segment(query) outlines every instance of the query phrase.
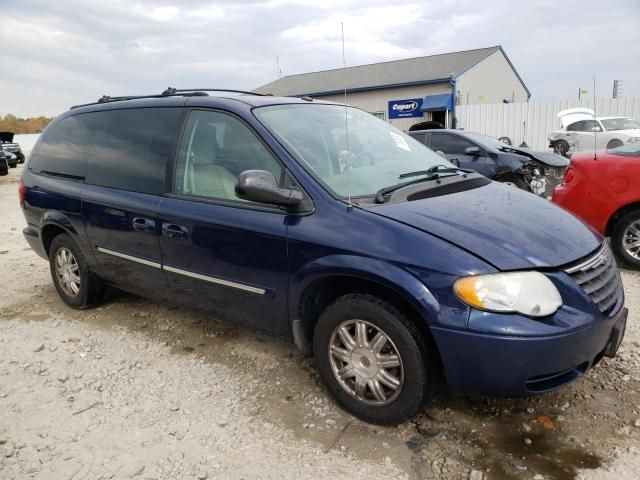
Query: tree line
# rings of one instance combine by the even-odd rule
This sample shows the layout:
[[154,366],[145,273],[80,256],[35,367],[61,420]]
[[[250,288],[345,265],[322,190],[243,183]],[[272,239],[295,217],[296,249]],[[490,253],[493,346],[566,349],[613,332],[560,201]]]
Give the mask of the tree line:
[[6,131],[13,132],[17,134],[24,134],[37,133],[42,130],[51,122],[52,118],[43,116],[26,118],[21,118],[12,114],[8,114],[3,117],[0,117],[0,131]]

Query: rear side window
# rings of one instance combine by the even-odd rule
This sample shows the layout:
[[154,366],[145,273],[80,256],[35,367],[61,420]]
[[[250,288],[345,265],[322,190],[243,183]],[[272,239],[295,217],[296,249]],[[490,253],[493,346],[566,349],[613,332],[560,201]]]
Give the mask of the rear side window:
[[167,166],[172,155],[178,131],[182,110],[178,108],[143,108],[139,109],[110,110],[88,114],[96,117],[94,127],[99,133],[92,143],[85,183],[101,186],[151,194],[161,194],[167,191],[165,185]]
[[96,132],[92,125],[93,114],[81,114],[65,118],[52,124],[46,129],[33,151],[29,163],[29,168],[33,171],[60,175],[74,178],[83,179],[86,173],[86,164],[89,147],[96,138]]

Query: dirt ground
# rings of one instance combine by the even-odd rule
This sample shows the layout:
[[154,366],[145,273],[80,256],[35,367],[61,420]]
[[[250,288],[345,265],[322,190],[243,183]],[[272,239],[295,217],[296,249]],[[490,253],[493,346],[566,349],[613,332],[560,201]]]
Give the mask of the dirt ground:
[[18,167],[0,179],[0,479],[234,479],[279,478],[528,479],[637,479],[640,463],[640,272],[622,272],[630,314],[626,337],[617,359],[605,359],[582,379],[549,395],[519,401],[440,396],[412,421],[387,429],[362,423],[340,410],[328,396],[310,362],[290,344],[254,331],[223,324],[200,312],[177,309],[118,292],[99,308],[81,312],[65,307],[52,286],[47,263],[35,255],[21,236],[24,222],[17,200]]

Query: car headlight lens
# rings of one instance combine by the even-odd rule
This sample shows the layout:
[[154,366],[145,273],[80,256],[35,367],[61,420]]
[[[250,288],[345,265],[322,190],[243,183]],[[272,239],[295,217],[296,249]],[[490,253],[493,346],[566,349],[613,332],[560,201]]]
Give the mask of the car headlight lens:
[[562,299],[555,285],[543,274],[535,271],[527,272],[514,272],[465,277],[455,281],[454,290],[459,299],[471,307],[494,312],[517,312],[529,316],[540,317],[552,314],[562,305]]
[[635,143],[640,142],[640,137],[631,137],[628,141],[628,143]]

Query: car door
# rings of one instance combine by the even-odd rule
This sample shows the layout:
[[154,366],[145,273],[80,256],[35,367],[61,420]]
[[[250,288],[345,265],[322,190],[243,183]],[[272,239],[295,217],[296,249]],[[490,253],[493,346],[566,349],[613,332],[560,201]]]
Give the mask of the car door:
[[[446,132],[439,132],[435,131],[430,133],[430,148],[435,151],[439,151],[443,152],[448,160],[452,163],[461,168],[473,170],[490,178],[495,174],[495,162],[482,147],[471,141],[457,134]],[[478,155],[469,155],[464,151],[470,147],[474,147],[478,148]]]
[[597,132],[595,134],[593,130],[595,128],[600,128],[598,123],[594,120],[582,120],[573,123],[567,126],[567,134],[574,138],[574,147],[573,151],[594,150]]
[[157,215],[161,197],[166,191],[168,165],[171,161],[183,111],[181,108],[146,108],[103,111],[87,114],[95,116],[92,126],[96,133],[91,147],[82,201],[82,207],[88,238],[97,259],[96,272],[106,281],[128,291],[155,298],[165,298],[168,288],[165,276],[161,269],[160,236],[160,226]]
[[288,270],[287,255],[287,216],[285,210],[240,200],[235,194],[236,177],[240,172],[250,169],[269,170],[279,179],[284,178],[284,168],[247,124],[229,113],[210,110],[194,110],[189,113],[176,162],[173,192],[163,198],[159,207],[162,261],[170,285],[172,298],[183,304],[212,311],[216,317],[272,331],[282,335],[289,335],[287,311]]

